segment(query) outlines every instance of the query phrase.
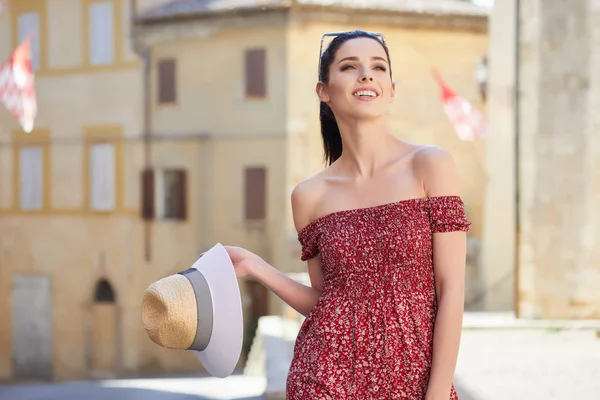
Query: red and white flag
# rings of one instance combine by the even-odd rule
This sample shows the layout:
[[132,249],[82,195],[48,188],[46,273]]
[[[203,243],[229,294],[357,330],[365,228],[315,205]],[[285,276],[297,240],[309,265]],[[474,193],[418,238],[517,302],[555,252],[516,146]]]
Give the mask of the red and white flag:
[[0,66],[0,100],[11,114],[18,120],[24,131],[28,133],[32,131],[37,111],[37,105],[34,78],[34,74],[31,61],[31,34],[14,51],[9,59]]
[[434,76],[440,88],[440,95],[442,102],[444,111],[454,128],[458,136],[462,140],[474,140],[487,137],[491,134],[489,125],[483,115],[469,102],[461,97],[444,82],[437,71],[438,70],[434,70]]

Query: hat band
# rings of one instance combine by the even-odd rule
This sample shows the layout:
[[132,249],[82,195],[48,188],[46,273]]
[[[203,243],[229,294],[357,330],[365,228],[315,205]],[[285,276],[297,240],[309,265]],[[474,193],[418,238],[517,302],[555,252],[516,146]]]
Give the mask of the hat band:
[[192,350],[201,351],[205,350],[209,343],[211,338],[213,327],[213,306],[209,286],[203,274],[197,269],[192,267],[178,274],[185,276],[190,282],[194,291],[196,299],[198,323],[194,341],[188,350]]

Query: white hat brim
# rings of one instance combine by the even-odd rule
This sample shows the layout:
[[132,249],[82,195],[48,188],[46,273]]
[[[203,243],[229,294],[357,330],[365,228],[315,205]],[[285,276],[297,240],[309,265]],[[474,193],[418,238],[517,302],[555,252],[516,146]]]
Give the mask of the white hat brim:
[[213,328],[208,346],[202,351],[193,351],[197,356],[208,373],[216,377],[224,378],[232,374],[240,358],[243,341],[243,320],[241,296],[237,278],[230,258],[224,247],[218,242],[214,247],[209,250],[191,266],[203,274],[209,287],[213,308]]

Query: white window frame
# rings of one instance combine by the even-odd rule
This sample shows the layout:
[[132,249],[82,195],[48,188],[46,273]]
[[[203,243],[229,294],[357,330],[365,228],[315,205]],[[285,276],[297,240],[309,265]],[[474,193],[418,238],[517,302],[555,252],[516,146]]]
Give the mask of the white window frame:
[[114,5],[112,1],[104,1],[91,3],[88,10],[89,22],[89,61],[91,65],[104,65],[113,64],[115,57],[115,47],[114,49],[115,35]]
[[20,44],[30,35],[32,35],[31,48],[31,60],[33,69],[37,71],[40,66],[40,14],[37,12],[27,12],[19,14],[17,23],[18,27],[18,40]]
[[110,211],[115,209],[116,197],[116,149],[114,144],[106,143],[96,143],[89,146],[89,205],[92,210],[97,211]]
[[38,146],[24,147],[19,149],[19,190],[20,188],[19,199],[20,209],[25,210],[41,210],[43,206],[44,178],[44,152],[42,148]]

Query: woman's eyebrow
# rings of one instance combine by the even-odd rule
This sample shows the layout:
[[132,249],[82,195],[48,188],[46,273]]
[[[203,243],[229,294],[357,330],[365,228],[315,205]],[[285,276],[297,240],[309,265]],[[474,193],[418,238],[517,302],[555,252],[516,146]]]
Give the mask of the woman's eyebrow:
[[[349,57],[345,57],[338,61],[338,64],[344,61],[355,61],[359,60],[359,58],[355,56],[351,56]],[[377,56],[371,57],[372,62],[373,61],[382,61],[387,63],[387,61],[385,58]]]

